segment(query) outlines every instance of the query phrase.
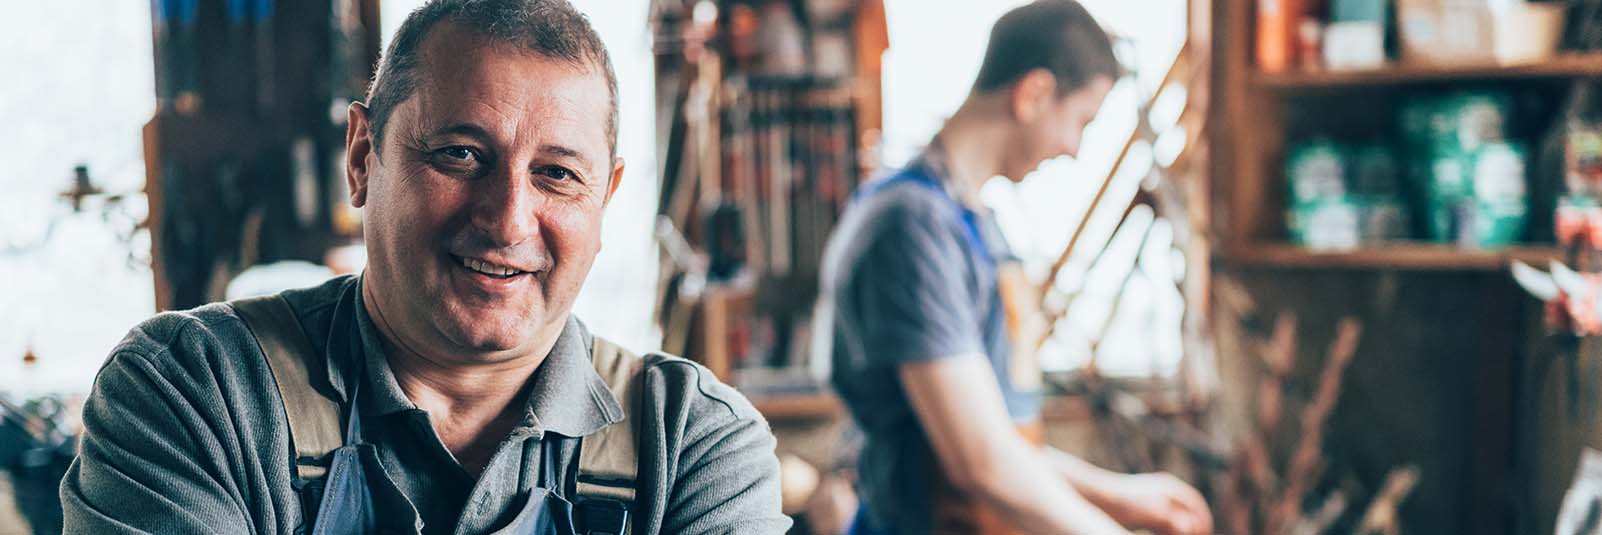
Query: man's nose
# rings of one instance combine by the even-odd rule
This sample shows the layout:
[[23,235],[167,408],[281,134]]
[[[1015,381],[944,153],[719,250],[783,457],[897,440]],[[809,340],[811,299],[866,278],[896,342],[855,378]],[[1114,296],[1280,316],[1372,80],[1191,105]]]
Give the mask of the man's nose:
[[474,192],[475,198],[471,222],[499,247],[515,246],[537,235],[539,231],[538,213],[545,200],[545,193],[534,185],[528,173],[503,170],[492,176],[482,178]]

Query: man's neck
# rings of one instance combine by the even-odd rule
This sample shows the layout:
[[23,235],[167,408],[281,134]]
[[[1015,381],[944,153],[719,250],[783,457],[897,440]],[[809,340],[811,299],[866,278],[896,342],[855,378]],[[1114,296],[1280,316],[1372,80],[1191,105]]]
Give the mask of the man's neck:
[[387,361],[400,389],[417,407],[429,413],[436,432],[448,448],[470,472],[476,473],[488,459],[483,453],[492,449],[518,421],[520,413],[515,403],[521,400],[524,388],[547,354],[496,362],[464,364],[438,357],[412,343],[385,313],[383,303],[364,285],[364,305],[382,339]]
[[986,97],[970,97],[944,125],[936,137],[946,168],[960,201],[971,208],[981,208],[979,191],[990,179],[1001,174],[1006,146],[1010,139],[1010,130],[1005,121],[999,119],[995,107],[1003,105]]

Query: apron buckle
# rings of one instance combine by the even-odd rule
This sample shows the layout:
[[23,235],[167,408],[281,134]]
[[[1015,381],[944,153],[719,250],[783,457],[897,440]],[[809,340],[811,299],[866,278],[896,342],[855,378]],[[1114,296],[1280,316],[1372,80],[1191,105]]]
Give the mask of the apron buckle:
[[593,535],[623,535],[629,521],[628,507],[622,502],[616,500],[591,498],[583,500],[576,505],[579,533]]

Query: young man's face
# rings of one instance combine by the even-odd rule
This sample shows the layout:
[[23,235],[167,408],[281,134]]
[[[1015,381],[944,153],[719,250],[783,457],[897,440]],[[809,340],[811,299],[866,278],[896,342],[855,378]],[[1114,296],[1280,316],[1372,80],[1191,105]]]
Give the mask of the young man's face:
[[1032,117],[1028,117],[1021,123],[1022,131],[1018,144],[1019,156],[1017,164],[1021,168],[1005,174],[1014,182],[1020,182],[1043,162],[1062,156],[1077,157],[1085,128],[1097,115],[1106,97],[1113,85],[1113,80],[1107,77],[1097,77],[1085,85],[1062,96],[1056,96],[1054,91],[1039,97],[1041,102]]
[[493,43],[447,22],[431,31],[421,47],[420,82],[414,94],[393,109],[378,152],[364,151],[353,142],[351,163],[354,203],[365,206],[365,232],[370,259],[364,282],[394,336],[415,351],[479,361],[547,350],[559,332],[600,248],[602,210],[621,177],[622,163],[613,159],[606,129],[611,104],[604,75],[596,69]]

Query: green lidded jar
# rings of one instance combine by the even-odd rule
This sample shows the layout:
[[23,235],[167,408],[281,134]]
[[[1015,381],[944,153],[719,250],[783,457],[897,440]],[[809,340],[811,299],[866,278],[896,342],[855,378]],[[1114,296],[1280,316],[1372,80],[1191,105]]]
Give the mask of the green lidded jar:
[[1472,183],[1475,212],[1470,236],[1460,236],[1460,244],[1483,247],[1502,247],[1518,243],[1525,232],[1529,209],[1526,174],[1528,156],[1524,148],[1516,143],[1497,142],[1484,145],[1476,151],[1470,174]]
[[1517,244],[1524,233],[1528,217],[1528,201],[1526,175],[1527,154],[1520,144],[1505,142],[1489,142],[1472,151],[1443,151],[1433,160],[1426,198],[1429,238],[1441,242],[1452,242],[1467,247],[1501,247]]

